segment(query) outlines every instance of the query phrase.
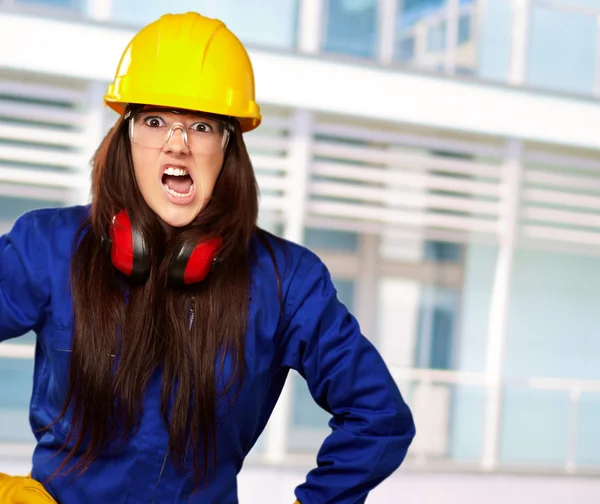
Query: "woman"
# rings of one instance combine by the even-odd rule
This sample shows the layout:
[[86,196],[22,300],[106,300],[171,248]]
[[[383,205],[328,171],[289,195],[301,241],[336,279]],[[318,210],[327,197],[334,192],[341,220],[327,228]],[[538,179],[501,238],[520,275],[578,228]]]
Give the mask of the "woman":
[[93,162],[91,206],[36,210],[23,215],[0,241],[0,341],[34,331],[38,334],[30,420],[37,440],[31,477],[0,479],[0,502],[26,502],[15,494],[64,503],[160,503],[184,500],[225,504],[237,502],[236,475],[271,414],[290,368],[304,376],[315,402],[332,414],[332,431],[319,452],[318,465],[295,491],[299,503],[357,503],[402,463],[415,432],[411,415],[377,350],[362,336],[357,322],[337,299],[329,273],[317,256],[302,247],[277,238],[256,227],[258,200],[255,178],[242,135],[261,124],[260,107],[255,103],[253,69],[243,45],[220,21],[191,13],[165,16],[141,30],[128,45],[104,101],[121,115],[99,148]]

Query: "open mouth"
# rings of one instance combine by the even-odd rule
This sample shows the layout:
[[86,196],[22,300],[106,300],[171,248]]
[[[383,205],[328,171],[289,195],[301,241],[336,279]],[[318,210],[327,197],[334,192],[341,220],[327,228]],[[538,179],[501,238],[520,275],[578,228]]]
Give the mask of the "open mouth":
[[190,176],[185,168],[168,166],[165,170],[161,179],[163,186],[168,193],[175,197],[184,198],[191,195],[194,187],[194,183],[192,177]]

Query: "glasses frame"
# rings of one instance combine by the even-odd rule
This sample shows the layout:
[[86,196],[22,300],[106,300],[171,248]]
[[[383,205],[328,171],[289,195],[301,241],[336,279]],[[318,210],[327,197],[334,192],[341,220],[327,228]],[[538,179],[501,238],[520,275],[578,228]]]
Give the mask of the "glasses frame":
[[[223,134],[220,148],[220,152],[224,152],[229,143],[230,136],[234,131],[234,127],[231,121],[232,117],[223,116],[211,113],[202,113],[202,112],[176,108],[154,107],[147,108],[142,105],[131,105],[124,116],[124,120],[128,121],[128,130],[130,141],[134,142],[134,125],[136,117],[141,113],[150,113],[154,112],[159,113],[172,113],[182,115],[193,115],[207,118],[219,122],[223,128]],[[193,152],[189,145],[188,136],[185,125],[180,122],[173,122],[165,137],[165,141],[159,149],[163,149],[169,142],[172,138],[176,129],[180,129],[185,144],[188,149]]]

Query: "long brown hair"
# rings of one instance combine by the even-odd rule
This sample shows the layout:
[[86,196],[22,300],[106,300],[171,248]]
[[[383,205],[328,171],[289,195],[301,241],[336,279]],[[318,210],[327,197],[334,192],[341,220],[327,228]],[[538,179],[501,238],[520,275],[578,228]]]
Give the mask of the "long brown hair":
[[[193,223],[171,235],[147,206],[136,185],[126,122],[122,117],[109,132],[96,153],[93,164],[91,214],[81,228],[72,262],[71,280],[74,315],[74,332],[68,391],[60,418],[69,416],[70,426],[65,449],[69,452],[55,475],[73,458],[77,459],[72,469],[82,472],[92,464],[103,450],[114,441],[123,442],[139,427],[145,389],[156,372],[162,372],[161,414],[169,432],[169,453],[177,469],[183,470],[191,456],[196,485],[214,471],[216,464],[216,410],[221,393],[230,399],[242,382],[245,368],[244,348],[248,314],[250,273],[249,244],[256,227],[258,208],[258,190],[253,170],[237,120],[232,120],[234,128],[225,156],[225,160],[210,201]],[[148,280],[142,285],[129,284],[115,269],[101,242],[115,213],[127,209],[133,225],[141,229],[153,258],[163,258],[154,261]],[[223,237],[219,268],[198,285],[181,291],[167,287],[168,261],[183,242],[214,235]],[[216,386],[228,377],[222,391]]]

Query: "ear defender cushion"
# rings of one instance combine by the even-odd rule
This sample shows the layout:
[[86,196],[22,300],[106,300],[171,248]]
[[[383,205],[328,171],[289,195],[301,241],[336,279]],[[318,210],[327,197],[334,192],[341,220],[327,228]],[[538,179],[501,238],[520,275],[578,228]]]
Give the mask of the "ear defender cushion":
[[222,244],[222,239],[219,237],[200,242],[194,246],[193,244],[185,244],[179,252],[172,259],[169,266],[169,282],[174,285],[180,286],[198,283],[204,280],[210,272],[217,257],[218,252]]
[[110,249],[111,260],[115,268],[135,281],[143,281],[148,277],[150,269],[150,260],[145,242],[141,233],[132,227],[128,214],[125,210],[122,210],[114,216],[110,231],[110,238],[111,242]]

